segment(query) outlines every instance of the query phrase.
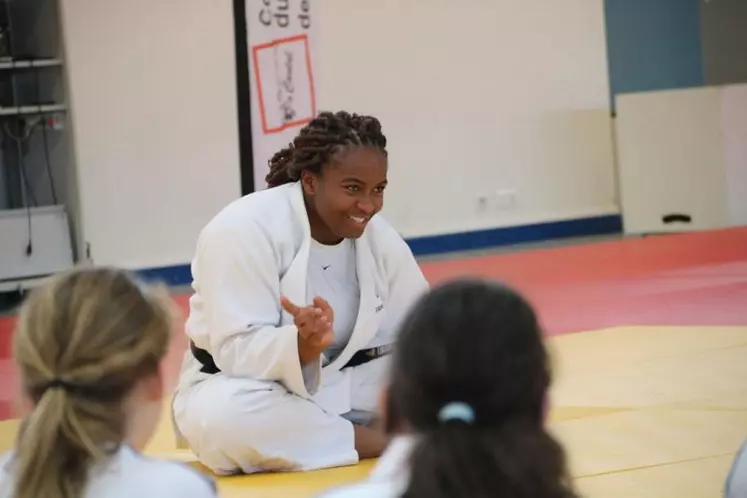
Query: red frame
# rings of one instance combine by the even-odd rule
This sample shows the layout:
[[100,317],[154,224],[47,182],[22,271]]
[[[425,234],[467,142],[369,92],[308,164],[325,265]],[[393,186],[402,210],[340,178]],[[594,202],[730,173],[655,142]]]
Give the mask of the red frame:
[[[316,114],[316,105],[315,90],[311,62],[310,48],[308,38],[306,34],[303,34],[274,40],[273,41],[257,45],[252,48],[252,52],[253,64],[257,87],[260,115],[264,134],[269,134],[281,132],[292,127],[304,125],[311,121]],[[258,59],[258,55],[261,50],[275,47],[283,44],[297,42],[301,40],[304,44],[306,58],[307,74],[309,82],[311,99],[311,116],[289,122],[277,127],[270,128],[267,122],[266,111],[260,74]]]

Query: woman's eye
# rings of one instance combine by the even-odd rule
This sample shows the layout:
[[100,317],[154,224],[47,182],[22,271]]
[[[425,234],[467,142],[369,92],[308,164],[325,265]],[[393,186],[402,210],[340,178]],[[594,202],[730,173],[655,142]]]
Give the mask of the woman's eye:
[[350,186],[346,186],[346,190],[347,189],[352,192],[356,192],[360,190],[359,186],[355,185],[348,185]]
[[380,187],[376,187],[375,190],[378,193],[383,193],[386,187],[384,186],[378,186]]

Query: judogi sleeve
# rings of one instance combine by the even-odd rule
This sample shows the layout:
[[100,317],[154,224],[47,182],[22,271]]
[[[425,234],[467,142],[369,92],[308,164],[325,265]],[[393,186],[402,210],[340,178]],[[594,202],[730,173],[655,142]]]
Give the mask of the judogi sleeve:
[[276,255],[268,235],[258,226],[247,225],[240,228],[241,232],[224,227],[214,227],[203,232],[199,239],[192,269],[197,288],[204,304],[204,314],[208,323],[211,353],[217,366],[228,375],[280,382],[291,392],[308,399],[318,388],[321,377],[321,360],[302,369],[298,350],[298,331],[294,324],[279,326],[282,311],[280,303],[280,271]]

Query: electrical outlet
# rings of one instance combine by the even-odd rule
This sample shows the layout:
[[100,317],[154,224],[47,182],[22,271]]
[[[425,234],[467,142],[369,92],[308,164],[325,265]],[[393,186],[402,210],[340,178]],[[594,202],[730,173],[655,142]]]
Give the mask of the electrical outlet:
[[516,194],[515,190],[511,189],[504,190],[500,190],[496,191],[493,195],[493,200],[492,204],[495,209],[502,210],[512,209],[515,205],[516,201]]

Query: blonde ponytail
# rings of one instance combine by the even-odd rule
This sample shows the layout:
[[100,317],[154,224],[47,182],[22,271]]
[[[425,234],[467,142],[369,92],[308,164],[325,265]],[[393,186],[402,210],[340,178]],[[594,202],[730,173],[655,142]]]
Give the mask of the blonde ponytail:
[[91,468],[119,448],[126,438],[127,424],[123,401],[139,379],[155,372],[168,347],[171,328],[170,302],[152,295],[124,273],[113,269],[86,269],[59,276],[32,295],[24,305],[14,339],[14,356],[20,368],[25,394],[34,405],[19,431],[12,468],[15,479],[14,498],[32,498],[43,497],[78,498],[83,497]]
[[[104,457],[103,450],[92,443],[90,422],[82,422],[80,413],[74,399],[60,387],[50,389],[42,395],[36,407],[26,421],[18,439],[15,465],[16,475],[15,498],[32,498],[44,496],[56,496],[62,498],[79,498],[83,495],[90,463]],[[111,419],[108,423],[114,426],[119,425]]]

